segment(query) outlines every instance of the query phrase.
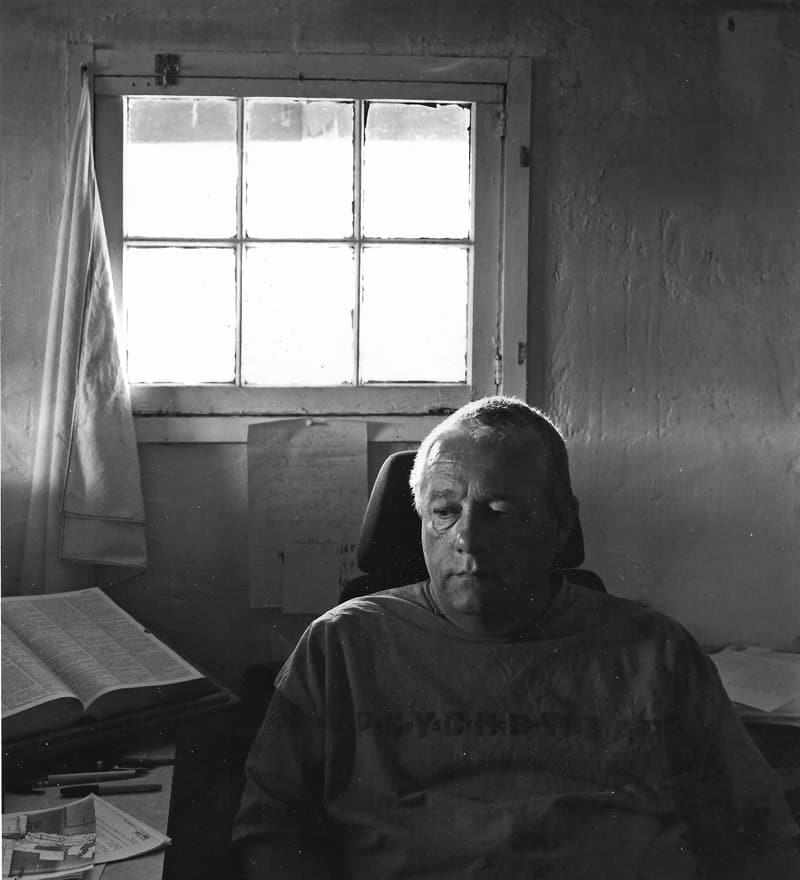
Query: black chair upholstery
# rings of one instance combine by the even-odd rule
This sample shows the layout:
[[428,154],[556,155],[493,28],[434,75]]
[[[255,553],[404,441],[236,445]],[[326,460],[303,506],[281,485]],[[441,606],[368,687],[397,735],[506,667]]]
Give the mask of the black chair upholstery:
[[[342,590],[340,601],[426,579],[428,575],[422,549],[420,533],[420,519],[415,510],[408,480],[416,453],[412,450],[394,453],[385,460],[374,483],[362,521],[356,555],[358,567],[364,574],[350,580]],[[584,560],[584,542],[580,523],[577,519],[575,525],[564,547],[554,561],[554,570],[561,572],[573,583],[606,592],[602,580],[593,572],[580,568]]]

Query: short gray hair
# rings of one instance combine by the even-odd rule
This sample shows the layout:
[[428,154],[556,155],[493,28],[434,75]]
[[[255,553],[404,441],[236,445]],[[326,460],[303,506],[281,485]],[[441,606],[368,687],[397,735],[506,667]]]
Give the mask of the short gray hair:
[[572,507],[573,499],[566,446],[562,435],[548,415],[520,399],[508,396],[490,396],[468,403],[453,413],[431,430],[422,442],[416,454],[409,481],[417,511],[421,514],[421,488],[425,470],[431,449],[439,438],[452,431],[461,431],[475,440],[484,439],[492,443],[501,443],[529,449],[541,462],[549,479],[549,494],[556,514],[563,515]]

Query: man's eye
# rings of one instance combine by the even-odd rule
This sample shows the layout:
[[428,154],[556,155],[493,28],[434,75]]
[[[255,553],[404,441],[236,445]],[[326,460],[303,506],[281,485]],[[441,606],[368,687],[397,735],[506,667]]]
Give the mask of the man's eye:
[[455,518],[458,514],[458,512],[455,508],[446,506],[440,506],[434,508],[431,510],[432,516],[435,521],[440,523],[447,522]]
[[520,516],[520,511],[515,508],[508,505],[500,504],[492,505],[491,510],[492,513],[499,516]]

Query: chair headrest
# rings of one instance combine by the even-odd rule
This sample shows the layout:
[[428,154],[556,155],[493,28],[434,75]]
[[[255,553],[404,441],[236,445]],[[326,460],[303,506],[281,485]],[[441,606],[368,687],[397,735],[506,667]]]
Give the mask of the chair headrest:
[[[409,478],[415,455],[415,450],[396,452],[386,459],[380,469],[371,492],[363,518],[356,553],[358,567],[368,574],[392,573],[411,582],[428,578],[420,537],[420,520],[413,504],[413,497],[409,484]],[[567,569],[578,568],[584,560],[584,543],[580,523],[577,519],[563,549],[554,560],[554,569]]]

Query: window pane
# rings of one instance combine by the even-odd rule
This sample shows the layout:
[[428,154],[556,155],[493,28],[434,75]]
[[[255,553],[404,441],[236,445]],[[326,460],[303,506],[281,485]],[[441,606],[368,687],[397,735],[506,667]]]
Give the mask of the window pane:
[[432,106],[418,104],[370,102],[366,106],[365,137],[363,155],[363,233],[369,237],[459,238],[469,237],[471,228],[470,108],[452,104]]
[[127,317],[128,369],[130,382],[159,382],[191,384],[234,381],[235,375],[235,324],[236,320],[235,257],[233,248],[127,247],[124,256],[124,298]]
[[243,271],[243,381],[248,384],[275,385],[331,385],[352,383],[354,370],[352,318],[355,299],[355,262],[352,248],[344,245],[298,244],[254,245],[246,249]]
[[343,238],[353,236],[353,104],[319,100],[280,100],[254,99],[245,101],[246,134],[245,149],[245,231],[248,236],[260,238]]
[[236,126],[236,100],[220,98],[132,98],[128,99],[127,133],[124,162],[124,231],[129,236],[190,238],[195,237],[227,238],[236,235],[236,213],[238,168]]
[[409,245],[382,245],[364,248],[362,259],[362,282],[363,286],[360,327],[360,381],[423,381],[466,382],[468,279],[468,249],[455,246]]

